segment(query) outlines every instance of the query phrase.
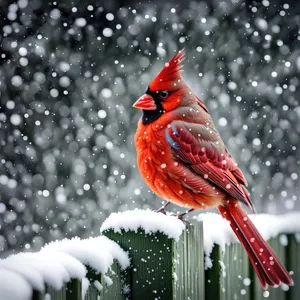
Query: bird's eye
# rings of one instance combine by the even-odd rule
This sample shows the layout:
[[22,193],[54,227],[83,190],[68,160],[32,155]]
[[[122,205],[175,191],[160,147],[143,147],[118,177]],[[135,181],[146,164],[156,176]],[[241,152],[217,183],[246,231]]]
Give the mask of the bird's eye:
[[169,97],[167,96],[169,95],[168,91],[160,91],[159,94],[160,97],[163,98]]

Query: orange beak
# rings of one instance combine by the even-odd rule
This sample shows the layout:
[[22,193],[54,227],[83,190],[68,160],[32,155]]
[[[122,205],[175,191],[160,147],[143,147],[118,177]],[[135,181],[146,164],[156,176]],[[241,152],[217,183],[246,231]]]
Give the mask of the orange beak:
[[157,107],[154,100],[153,99],[150,95],[146,94],[145,94],[139,98],[133,105],[134,108],[138,108],[144,110],[155,110]]

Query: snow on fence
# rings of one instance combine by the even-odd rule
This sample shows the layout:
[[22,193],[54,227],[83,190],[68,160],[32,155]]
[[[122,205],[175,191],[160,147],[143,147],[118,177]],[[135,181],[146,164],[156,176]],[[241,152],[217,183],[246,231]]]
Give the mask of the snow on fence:
[[227,221],[216,214],[200,214],[194,225],[184,223],[175,217],[147,210],[137,210],[120,213],[113,213],[101,226],[101,236],[84,240],[77,238],[50,243],[36,253],[22,253],[14,255],[0,261],[0,300],[26,300],[35,299],[56,300],[129,299],[133,300],[162,299],[189,299],[194,300],[243,299],[247,300],[256,299],[299,300],[300,288],[300,213],[293,213],[281,216],[259,215],[252,215],[251,218],[262,234],[271,244],[273,248],[292,275],[296,286],[290,287],[283,285],[278,288],[265,291],[261,288],[249,263],[246,254],[234,236]]

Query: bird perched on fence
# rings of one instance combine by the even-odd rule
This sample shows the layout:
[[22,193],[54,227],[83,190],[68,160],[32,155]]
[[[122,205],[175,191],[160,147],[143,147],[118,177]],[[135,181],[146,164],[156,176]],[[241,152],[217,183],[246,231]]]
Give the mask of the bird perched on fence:
[[181,76],[182,62],[184,58],[184,51],[179,51],[163,68],[150,84],[145,94],[136,101],[133,106],[142,110],[142,115],[135,136],[138,168],[143,178],[150,188],[160,197],[175,204],[189,208],[189,211],[210,208],[217,208],[223,217],[229,221],[230,225],[248,254],[251,263],[263,288],[269,286],[276,286],[282,283],[293,286],[293,280],[270,247],[262,237],[243,209],[241,202],[253,209],[252,201],[245,187],[247,183],[244,175],[227,149],[218,132],[205,105],[190,89]]

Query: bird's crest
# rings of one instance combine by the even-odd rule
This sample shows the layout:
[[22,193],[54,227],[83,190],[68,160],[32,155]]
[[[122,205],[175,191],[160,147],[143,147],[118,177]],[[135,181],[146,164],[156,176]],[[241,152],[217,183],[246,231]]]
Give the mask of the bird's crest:
[[178,80],[180,82],[181,78],[182,66],[181,62],[184,60],[185,56],[185,49],[181,49],[169,62],[165,63],[164,67],[160,72],[154,79],[149,86],[149,87],[151,91],[166,90],[172,90],[173,86],[178,84]]

